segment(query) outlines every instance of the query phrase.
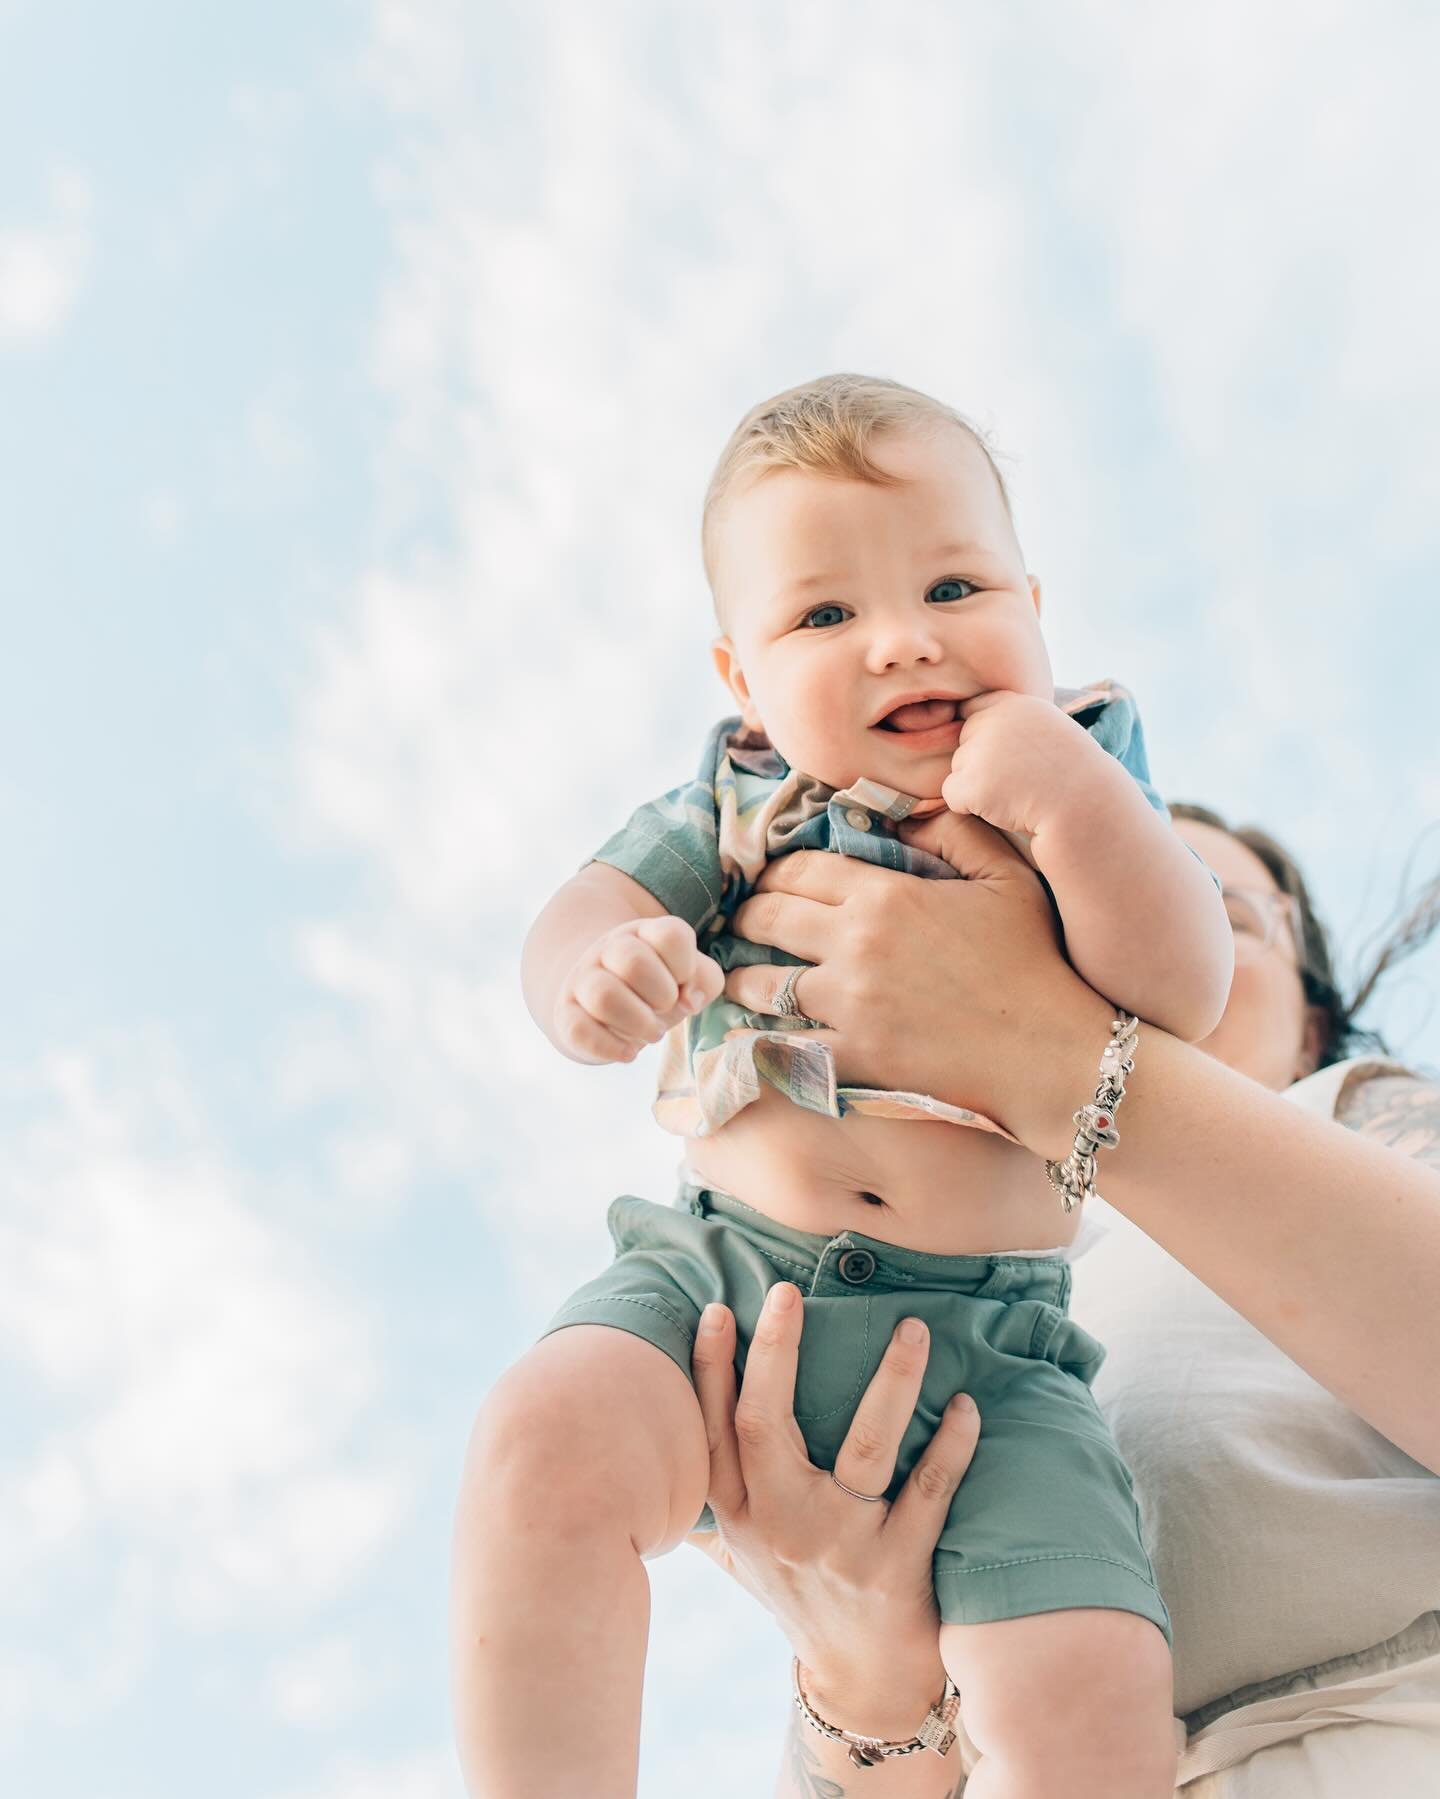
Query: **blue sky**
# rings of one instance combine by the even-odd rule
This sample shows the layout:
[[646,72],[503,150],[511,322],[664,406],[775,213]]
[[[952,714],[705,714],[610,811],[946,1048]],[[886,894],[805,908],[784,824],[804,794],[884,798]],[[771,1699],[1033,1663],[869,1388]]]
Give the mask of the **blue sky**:
[[[0,1774],[45,1799],[177,1799],[202,1778],[219,1799],[460,1799],[447,1728],[443,1601],[451,1505],[469,1419],[486,1387],[608,1252],[603,1209],[617,1190],[664,1196],[676,1157],[646,1115],[650,1068],[587,1071],[561,1062],[522,1015],[514,964],[538,903],[637,803],[685,775],[718,709],[695,527],[715,451],[751,400],[828,368],[865,368],[933,390],[989,426],[1003,449],[1060,679],[1115,674],[1137,691],[1161,791],[1264,824],[1295,848],[1351,960],[1392,907],[1409,850],[1440,811],[1435,728],[1440,269],[1428,90],[1440,26],[1409,4],[1169,10],[1104,0],[1064,8],[776,4],[462,6],[458,0],[330,0],[235,9],[0,1],[0,805],[10,871],[0,890],[5,1158],[0,1195]],[[688,1551],[657,1564],[642,1793],[735,1791],[772,1764],[785,1706],[785,1648],[752,1604]],[[1403,1053],[1440,1063],[1434,948],[1373,1012]]]

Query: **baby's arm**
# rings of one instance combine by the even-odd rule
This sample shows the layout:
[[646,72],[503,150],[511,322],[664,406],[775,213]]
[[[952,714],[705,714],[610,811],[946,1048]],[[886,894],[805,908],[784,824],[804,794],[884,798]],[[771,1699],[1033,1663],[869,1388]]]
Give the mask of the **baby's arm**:
[[592,861],[558,890],[534,922],[522,952],[522,986],[529,1011],[546,1036],[570,1059],[593,1064],[633,1060],[641,1048],[718,996],[724,981],[717,963],[698,949],[694,928],[684,919],[671,916],[644,886],[617,868]]
[[965,704],[965,727],[943,795],[953,810],[980,815],[998,828],[1030,837],[1030,854],[1049,885],[1063,924],[1067,957],[1083,978],[1108,1000],[1186,1041],[1199,1041],[1215,1028],[1224,1009],[1233,970],[1233,938],[1222,899],[1209,872],[1146,798],[1134,776],[1084,729],[1052,704],[1025,694],[993,693]]
[[1063,924],[1067,959],[1093,988],[1116,1005],[1188,1042],[1201,1041],[1219,1024],[1233,973],[1233,937],[1223,903],[1209,872],[1114,759],[1096,751],[1120,779],[1099,783],[1089,813],[1083,804],[1032,839],[1031,853],[1050,887]]

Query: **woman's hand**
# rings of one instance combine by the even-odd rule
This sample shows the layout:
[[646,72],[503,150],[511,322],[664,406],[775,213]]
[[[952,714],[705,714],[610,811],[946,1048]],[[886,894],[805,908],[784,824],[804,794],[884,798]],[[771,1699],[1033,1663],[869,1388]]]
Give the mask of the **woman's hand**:
[[[854,1732],[891,1738],[910,1736],[943,1690],[945,1675],[938,1651],[939,1617],[932,1584],[931,1559],[956,1488],[968,1467],[980,1432],[978,1414],[965,1395],[953,1397],[938,1428],[894,1503],[853,1498],[810,1461],[792,1410],[803,1312],[796,1286],[782,1282],[771,1288],[749,1348],[742,1393],[736,1397],[734,1316],[722,1305],[707,1306],[693,1351],[693,1376],[706,1424],[711,1459],[710,1502],[719,1530],[689,1537],[772,1612],[808,1673],[807,1690],[816,1708]],[[902,1323],[858,1407],[837,1460],[835,1475],[859,1493],[882,1493],[893,1477],[898,1449],[918,1399],[929,1346],[924,1324],[918,1342],[904,1341]]]
[[[1055,911],[1038,876],[997,831],[980,819],[947,813],[900,827],[906,842],[949,860],[962,880],[925,880],[824,852],[797,852],[768,863],[755,894],[736,911],[733,928],[742,936],[810,960],[793,991],[805,1013],[828,1027],[843,1082],[927,1093],[993,1118],[1035,1154],[1062,1158],[1073,1145],[1075,1104],[1094,1084],[1099,1052],[1108,1038],[1113,1011],[1065,962]],[[725,993],[749,1009],[770,1012],[787,968],[758,965],[730,971]]]

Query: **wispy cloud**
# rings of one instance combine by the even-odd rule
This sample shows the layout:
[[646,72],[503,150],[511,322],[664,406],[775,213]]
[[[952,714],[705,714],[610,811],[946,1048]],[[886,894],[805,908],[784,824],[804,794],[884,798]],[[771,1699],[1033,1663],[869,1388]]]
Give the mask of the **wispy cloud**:
[[338,1762],[315,1783],[269,1795],[266,1799],[464,1799],[464,1789],[453,1750],[447,1745],[388,1760],[348,1757]]
[[329,1729],[353,1715],[383,1684],[358,1643],[350,1636],[327,1636],[277,1659],[267,1672],[264,1685],[267,1702],[274,1716],[284,1723],[317,1730]]
[[[92,1684],[97,1695],[142,1676],[154,1630],[163,1622],[196,1629],[284,1614],[302,1616],[353,1581],[406,1513],[411,1479],[374,1445],[357,1449],[353,1434],[381,1391],[368,1318],[267,1211],[257,1184],[228,1163],[171,1048],[156,1034],[97,1052],[56,1051],[32,1074],[6,1076],[7,1151],[0,1179],[0,1357],[24,1369],[46,1403],[46,1419],[8,1466],[0,1495],[0,1569],[12,1620],[39,1610],[60,1569],[85,1586],[88,1642],[118,1645]],[[71,1715],[58,1667],[73,1666],[68,1623],[37,1631],[24,1653],[7,1649],[37,1701],[47,1695],[57,1717]],[[126,1549],[118,1565],[105,1548],[119,1531]]]
[[62,327],[74,307],[91,264],[93,240],[91,183],[87,175],[75,169],[55,168],[48,179],[49,217],[37,224],[0,225],[0,348],[22,348],[53,336]]

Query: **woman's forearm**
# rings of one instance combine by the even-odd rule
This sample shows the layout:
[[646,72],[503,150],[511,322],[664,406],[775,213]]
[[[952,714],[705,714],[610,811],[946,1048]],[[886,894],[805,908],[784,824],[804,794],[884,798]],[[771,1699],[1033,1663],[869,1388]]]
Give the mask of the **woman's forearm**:
[[[1440,1345],[1440,1176],[1415,1160],[1311,1113],[1159,1030],[1142,1028],[1125,1100],[1116,1118],[1122,1142],[1098,1157],[1096,1189],[1328,1390],[1421,1464],[1440,1474],[1440,1409],[1434,1399]],[[1047,1081],[1048,1099],[1022,1137],[1038,1154],[1064,1156],[1074,1132],[1065,1106],[1079,1102],[1090,1073],[1081,1044],[1097,1033],[1095,1012],[1078,1016]],[[1076,1093],[1063,1099],[1054,1078],[1063,1064]]]

